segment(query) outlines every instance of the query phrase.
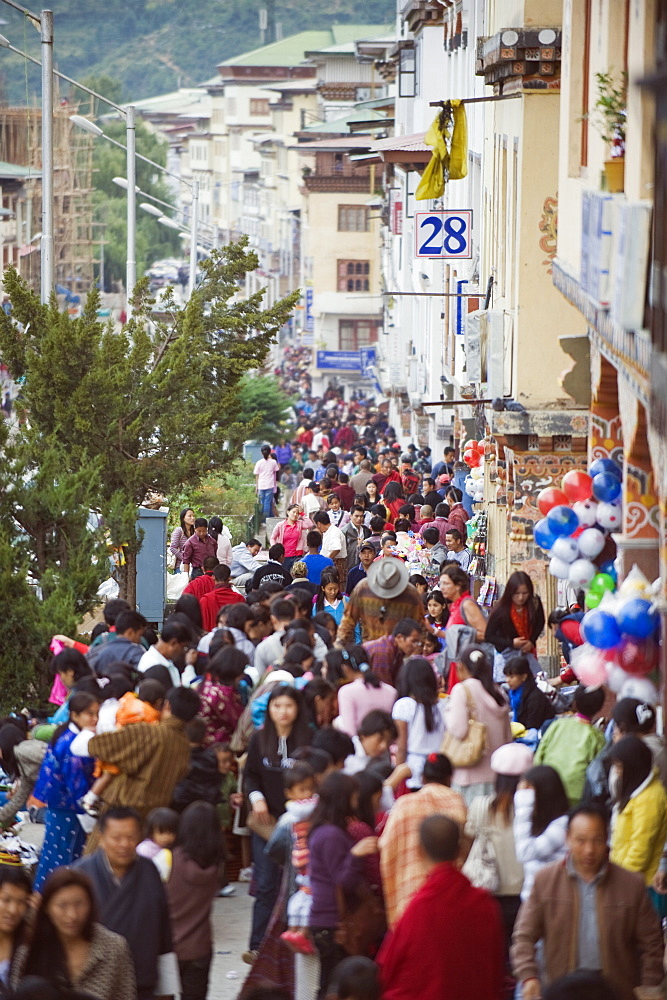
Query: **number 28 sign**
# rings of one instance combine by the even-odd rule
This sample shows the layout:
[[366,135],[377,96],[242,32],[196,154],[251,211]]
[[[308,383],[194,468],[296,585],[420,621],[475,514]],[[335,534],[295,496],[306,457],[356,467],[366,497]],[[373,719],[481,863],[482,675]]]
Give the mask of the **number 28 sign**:
[[417,258],[456,259],[472,259],[472,210],[447,210],[434,212],[415,212],[415,254]]

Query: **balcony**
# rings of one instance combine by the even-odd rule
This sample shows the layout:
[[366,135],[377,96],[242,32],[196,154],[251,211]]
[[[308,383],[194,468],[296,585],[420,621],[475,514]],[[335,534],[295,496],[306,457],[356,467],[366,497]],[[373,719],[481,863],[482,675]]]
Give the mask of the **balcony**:
[[313,192],[366,193],[370,192],[368,176],[336,174],[320,174],[316,173],[304,176],[304,184],[307,190]]

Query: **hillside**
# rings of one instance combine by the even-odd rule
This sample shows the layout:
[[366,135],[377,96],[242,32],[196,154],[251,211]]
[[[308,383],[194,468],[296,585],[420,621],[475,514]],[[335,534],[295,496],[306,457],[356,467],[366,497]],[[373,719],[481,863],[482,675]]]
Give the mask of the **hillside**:
[[[313,0],[126,0],[49,0],[55,16],[55,57],[59,70],[77,79],[104,75],[122,82],[123,98],[136,100],[202,82],[214,76],[217,63],[263,44],[258,22],[260,9],[266,8],[268,24],[265,42],[303,30],[323,28],[335,23],[390,23],[395,15],[395,0]],[[0,103],[23,103],[39,94],[39,70],[0,48]],[[2,3],[0,31],[17,47],[39,57],[39,34],[17,11]],[[27,1],[28,6],[38,12],[42,5]]]

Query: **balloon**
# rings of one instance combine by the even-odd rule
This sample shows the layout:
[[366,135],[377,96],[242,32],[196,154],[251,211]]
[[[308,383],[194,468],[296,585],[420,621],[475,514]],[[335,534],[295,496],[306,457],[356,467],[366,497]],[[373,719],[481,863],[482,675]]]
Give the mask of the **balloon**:
[[466,464],[471,465],[473,461],[474,457],[474,453],[469,449],[464,451],[463,459]]
[[562,488],[568,499],[572,503],[579,501],[585,501],[591,497],[592,485],[592,478],[587,473],[577,470],[572,470],[563,477],[562,484]]
[[591,592],[595,593],[602,597],[605,592],[614,592],[615,588],[615,581],[608,573],[598,572],[591,582],[590,587]]
[[597,568],[594,563],[586,559],[576,559],[570,566],[570,571],[568,575],[568,580],[571,585],[577,589],[583,588],[586,589],[596,574]]
[[563,579],[564,580],[568,578],[570,569],[570,564],[562,560],[555,558],[551,558],[549,565],[549,571],[551,575],[559,579]]
[[620,482],[617,477],[606,471],[595,476],[592,481],[592,490],[594,498],[601,502],[612,502],[616,500],[620,497],[622,487]]
[[617,573],[615,567],[615,560],[608,560],[600,564],[599,569],[601,575],[609,576],[616,585],[617,582]]
[[659,648],[657,643],[652,639],[639,640],[631,638],[623,639],[615,657],[617,663],[626,672],[635,676],[641,676],[649,673],[659,665]]
[[543,518],[534,524],[534,540],[537,546],[546,551],[550,550],[556,540],[556,535],[554,535],[549,526],[547,519]]
[[603,532],[596,528],[591,527],[584,530],[578,539],[579,552],[586,558],[593,559],[601,553],[605,545],[606,537]]
[[603,595],[589,588],[589,589],[585,595],[584,603],[587,610],[591,610],[598,607],[602,599]]
[[602,473],[608,473],[616,476],[619,481],[622,481],[622,469],[617,463],[610,459],[606,458],[602,458],[594,461],[589,468],[589,474],[592,478]]
[[619,627],[613,615],[598,608],[587,612],[582,620],[581,627],[581,632],[586,642],[600,649],[611,649],[619,644],[621,637]]
[[613,661],[607,662],[607,684],[610,689],[618,695],[626,682],[633,679],[631,675],[627,673]]
[[472,439],[464,443],[464,450],[470,450],[476,453],[479,449],[479,444],[477,440]]
[[607,530],[619,530],[622,525],[622,508],[620,503],[605,502],[598,504],[597,510],[597,523],[603,528]]
[[595,687],[602,685],[607,681],[607,656],[603,651],[585,643],[572,651],[572,667],[580,683],[586,686]]
[[550,509],[547,515],[547,521],[552,532],[559,537],[566,537],[572,535],[579,525],[577,516],[569,506],[563,505],[559,505]]
[[652,635],[656,629],[658,621],[658,616],[649,602],[640,598],[634,598],[621,606],[617,612],[616,619],[621,633],[625,635],[640,639],[645,639]]
[[593,499],[585,500],[573,504],[573,509],[577,515],[580,525],[587,527],[591,527],[595,525],[597,520],[596,514],[598,505]]
[[654,683],[646,677],[629,677],[623,684],[619,693],[619,699],[628,698],[634,698],[642,702],[646,702],[655,706],[658,701],[658,692]]
[[538,508],[545,517],[551,509],[559,505],[563,505],[567,506],[569,502],[565,493],[560,489],[553,487],[548,487],[539,493],[537,498]]
[[554,542],[551,549],[551,553],[555,558],[571,564],[578,558],[578,546],[576,541],[572,538],[558,537]]
[[478,467],[474,467],[471,471],[471,476],[473,480],[482,478],[484,474],[482,469]]

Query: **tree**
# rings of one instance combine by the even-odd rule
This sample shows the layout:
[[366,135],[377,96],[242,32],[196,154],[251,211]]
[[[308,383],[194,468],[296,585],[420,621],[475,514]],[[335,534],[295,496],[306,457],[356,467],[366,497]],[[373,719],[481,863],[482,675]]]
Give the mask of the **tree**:
[[245,376],[240,384],[238,421],[243,425],[252,426],[253,437],[257,439],[275,441],[283,430],[288,418],[292,400],[281,388],[279,383],[275,377],[255,374]]
[[[133,318],[120,333],[97,320],[98,293],[89,293],[81,318],[73,319],[58,310],[55,298],[44,307],[13,268],[6,271],[4,284],[13,304],[13,316],[0,315],[0,353],[15,379],[20,379],[29,428],[18,431],[27,451],[35,449],[41,461],[45,447],[58,448],[59,476],[75,477],[83,469],[83,477],[72,480],[71,497],[79,487],[81,507],[101,513],[113,547],[125,546],[126,564],[119,573],[122,593],[132,602],[135,598],[137,537],[136,524],[137,507],[151,490],[167,496],[185,482],[195,484],[208,472],[218,470],[238,454],[249,429],[240,420],[239,383],[247,372],[261,367],[273,339],[287,321],[298,298],[298,291],[267,308],[262,308],[263,289],[243,300],[239,292],[247,273],[259,265],[245,238],[216,252],[202,264],[203,280],[184,309],[170,308],[171,323],[155,322],[145,279],[135,288]],[[87,498],[83,486],[92,484],[95,500]],[[58,566],[58,554],[50,554]]]

